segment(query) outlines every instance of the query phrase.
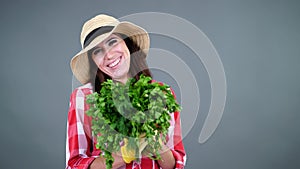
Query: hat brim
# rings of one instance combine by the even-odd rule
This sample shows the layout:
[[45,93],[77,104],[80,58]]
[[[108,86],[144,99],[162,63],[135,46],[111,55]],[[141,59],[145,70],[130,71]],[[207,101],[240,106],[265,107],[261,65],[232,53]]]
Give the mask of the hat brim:
[[79,52],[71,59],[71,64],[70,62],[71,69],[74,75],[81,84],[85,84],[89,82],[90,78],[90,68],[89,59],[87,53],[90,50],[114,33],[118,33],[126,35],[126,36],[131,38],[140,48],[143,52],[147,54],[149,50],[150,43],[150,39],[148,33],[142,28],[132,23],[128,22],[118,22],[110,32],[106,33],[103,34],[97,37],[93,40],[92,40],[90,44],[84,48]]

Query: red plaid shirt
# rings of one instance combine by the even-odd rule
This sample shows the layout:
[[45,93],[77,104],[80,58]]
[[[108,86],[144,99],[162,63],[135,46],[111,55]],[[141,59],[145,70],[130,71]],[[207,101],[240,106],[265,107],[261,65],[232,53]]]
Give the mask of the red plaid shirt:
[[[86,110],[90,109],[86,101],[86,95],[91,94],[93,91],[92,85],[89,83],[85,85],[77,88],[76,88],[71,95],[68,116],[67,128],[66,149],[66,169],[88,169],[93,160],[98,157],[101,152],[101,150],[95,148],[96,143],[93,135],[92,137],[91,122],[91,117],[86,115]],[[180,118],[179,112],[171,113],[171,117],[170,126],[168,134],[168,139],[167,145],[171,150],[176,161],[176,165],[175,168],[184,168],[186,160],[186,156],[184,148],[182,141],[181,131]],[[119,169],[160,169],[159,163],[147,157],[143,157],[139,163],[134,161]]]

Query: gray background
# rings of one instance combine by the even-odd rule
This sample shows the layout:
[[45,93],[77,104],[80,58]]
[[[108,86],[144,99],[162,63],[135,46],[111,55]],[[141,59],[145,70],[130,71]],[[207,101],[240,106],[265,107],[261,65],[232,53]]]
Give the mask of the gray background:
[[[80,50],[79,36],[81,27],[85,20],[99,13],[108,13],[118,17],[139,12],[161,12],[173,14],[190,21],[204,32],[212,42],[217,50],[223,63],[227,79],[228,91],[226,105],[222,121],[213,136],[204,144],[198,144],[198,137],[209,107],[210,100],[210,88],[207,74],[200,62],[193,63],[193,53],[178,42],[162,37],[153,35],[151,45],[171,51],[181,56],[187,56],[185,60],[192,70],[199,68],[195,72],[201,95],[201,102],[199,114],[196,122],[192,129],[184,140],[186,150],[188,154],[187,168],[218,169],[280,169],[284,168],[293,169],[300,169],[300,110],[300,82],[299,78],[300,64],[300,21],[300,3],[295,0],[284,1],[274,0],[250,0],[246,1],[234,0],[223,1],[219,0],[183,1],[171,0],[157,1],[153,0],[145,1],[136,0],[132,1],[119,0],[109,1],[92,0],[86,1],[81,0],[57,1],[35,0],[1,1],[0,19],[1,23],[0,32],[0,44],[1,51],[0,74],[1,79],[0,96],[1,113],[0,124],[0,168],[16,169],[20,168],[37,169],[43,168],[48,169],[64,168],[65,156],[65,135],[69,96],[72,91],[72,75],[69,65],[70,58]],[[154,71],[158,79],[163,79],[168,76],[158,71]],[[166,78],[166,82],[173,80]]]

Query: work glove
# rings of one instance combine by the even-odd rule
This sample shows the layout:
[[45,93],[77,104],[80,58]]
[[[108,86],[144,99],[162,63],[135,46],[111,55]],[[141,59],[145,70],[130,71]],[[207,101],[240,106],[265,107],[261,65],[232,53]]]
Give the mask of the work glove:
[[126,138],[124,138],[124,144],[125,145],[121,146],[121,151],[122,157],[125,163],[130,163],[135,160],[137,159],[135,158],[140,158],[142,156],[141,154],[143,150],[144,150],[148,143],[147,142],[144,137],[140,137],[139,140],[138,153],[134,148],[129,146],[129,140]]

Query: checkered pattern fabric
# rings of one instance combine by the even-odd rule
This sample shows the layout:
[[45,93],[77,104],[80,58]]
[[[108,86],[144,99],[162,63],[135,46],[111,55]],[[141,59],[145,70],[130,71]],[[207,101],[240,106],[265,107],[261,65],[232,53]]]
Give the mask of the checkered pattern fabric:
[[[92,85],[89,83],[85,85],[77,88],[71,93],[70,102],[68,116],[67,127],[66,150],[66,169],[88,169],[93,160],[98,157],[101,152],[102,151],[96,148],[96,141],[94,136],[92,136],[91,123],[92,119],[84,113],[90,108],[87,103],[85,97],[93,92]],[[171,113],[171,118],[169,131],[167,141],[168,139],[167,145],[170,149],[176,161],[176,165],[175,168],[184,168],[186,160],[186,156],[184,148],[182,141],[181,131],[180,116],[179,112]],[[134,161],[120,168],[127,169],[160,169],[159,163],[147,157],[143,157],[139,163]]]

